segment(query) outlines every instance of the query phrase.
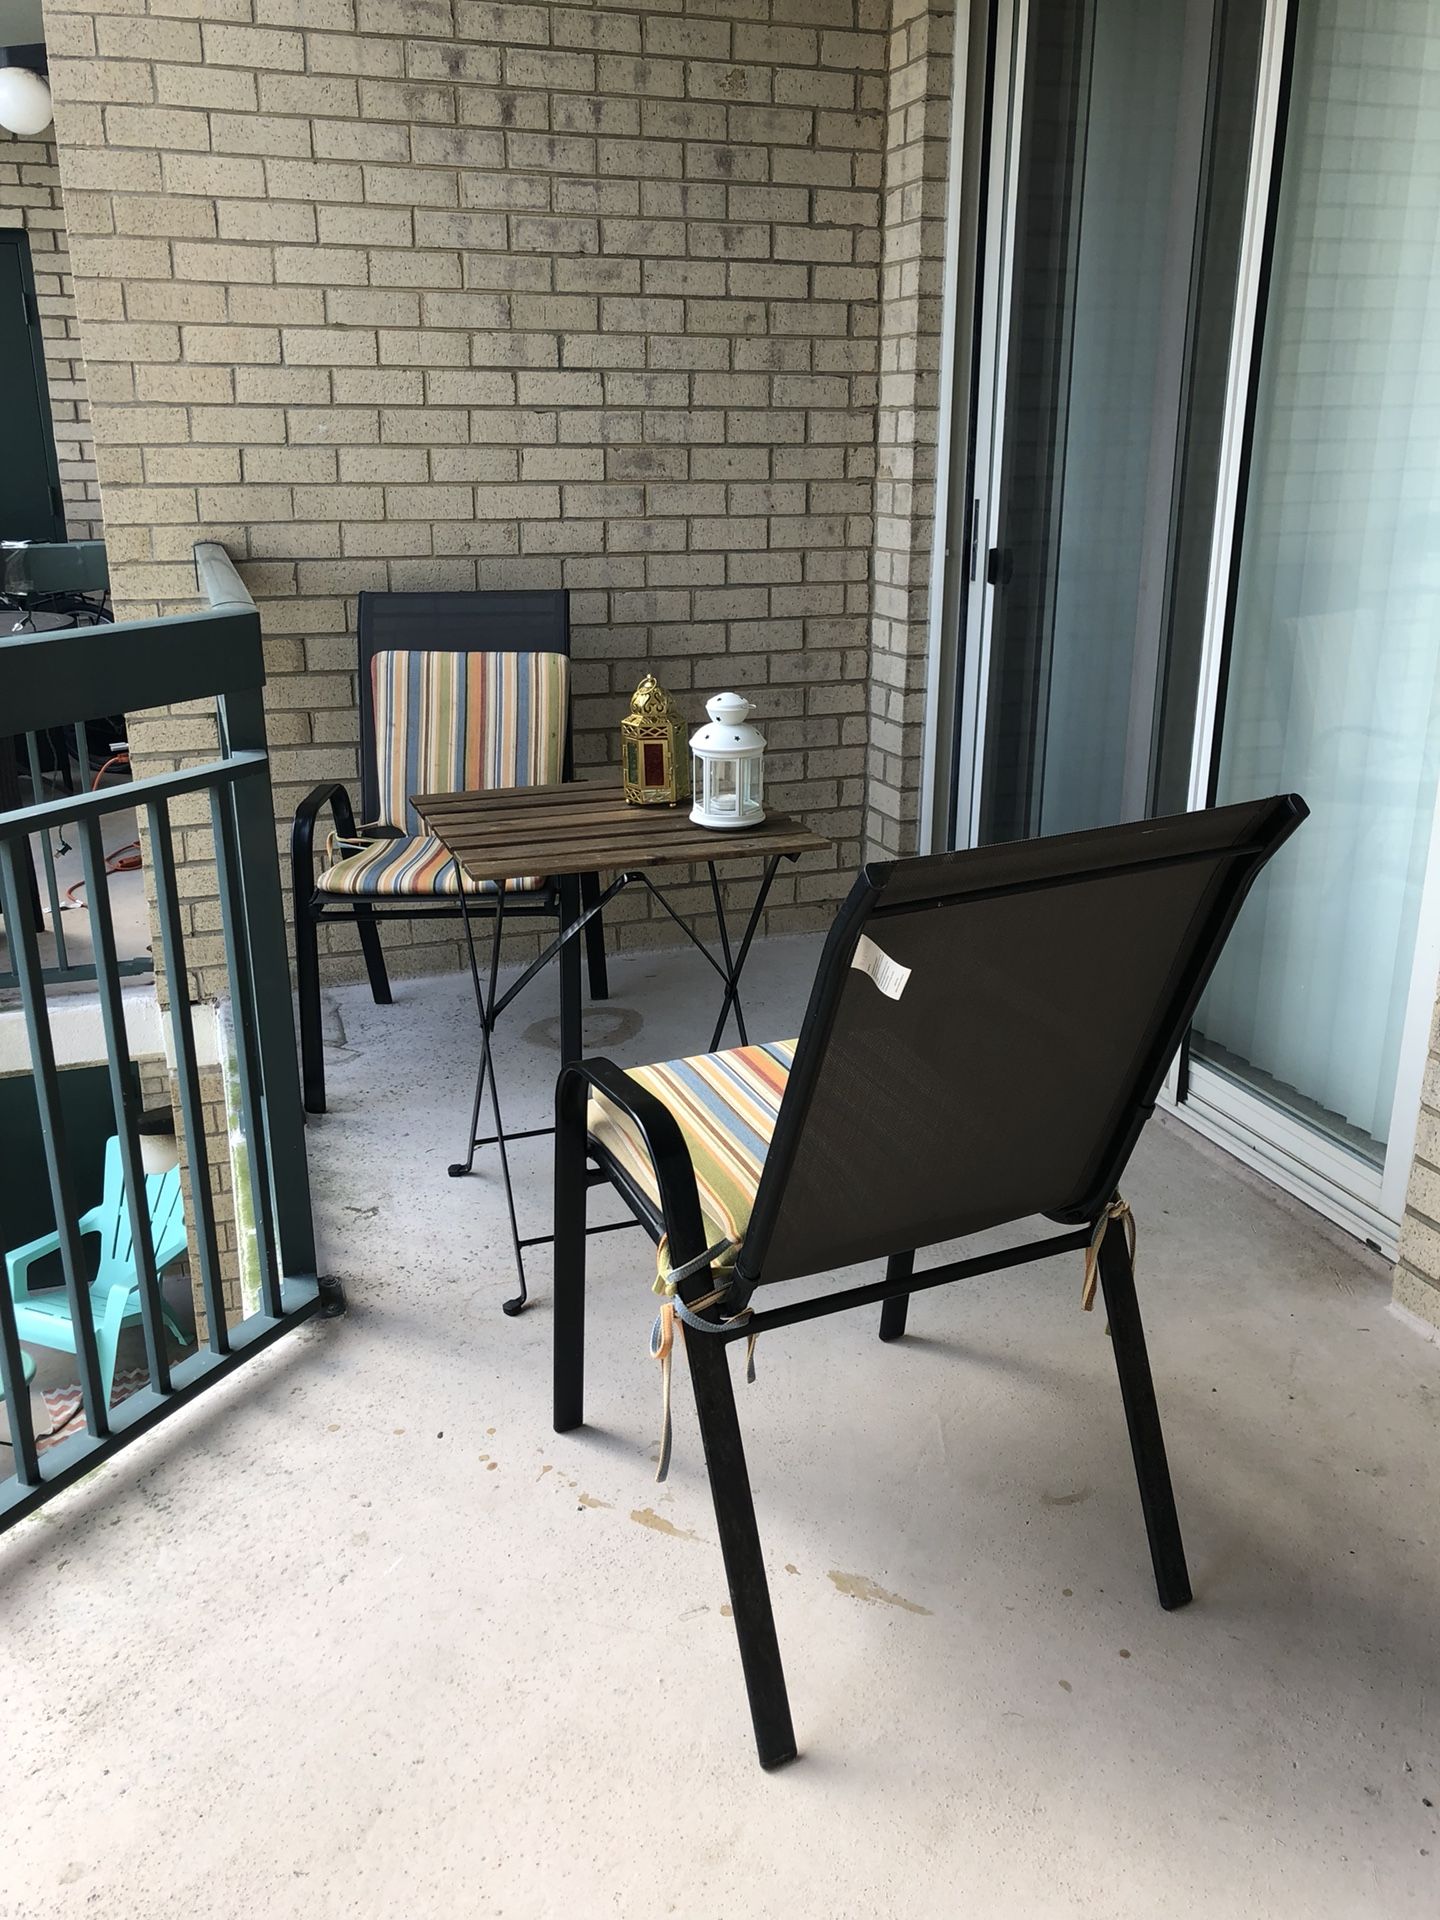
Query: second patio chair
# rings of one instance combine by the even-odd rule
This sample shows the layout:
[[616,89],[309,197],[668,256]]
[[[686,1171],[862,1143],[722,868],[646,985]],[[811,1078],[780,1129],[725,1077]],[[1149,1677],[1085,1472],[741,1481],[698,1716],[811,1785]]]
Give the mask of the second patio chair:
[[[537,785],[570,778],[568,593],[559,591],[363,593],[359,596],[360,825],[344,783],[322,782],[300,803],[292,831],[292,888],[304,1103],[309,1113],[326,1110],[321,1020],[318,927],[323,918],[349,918],[357,929],[374,1001],[392,1001],[379,932],[384,921],[494,915],[501,907],[494,884],[463,882],[457,864],[423,828],[409,803],[410,794]],[[559,917],[559,893],[550,876],[532,875],[505,882],[503,916]],[[591,997],[604,1000],[608,990],[601,918],[597,913],[585,926]],[[317,818],[328,807],[333,821],[332,859],[317,871],[314,842]],[[593,906],[599,886],[593,878],[582,887],[582,906]]]
[[[608,1180],[660,1246],[658,1353],[683,1334],[760,1761],[770,1767],[794,1757],[796,1747],[727,1358],[729,1343],[851,1308],[881,1306],[880,1338],[901,1336],[910,1295],[1060,1254],[1084,1304],[1102,1289],[1160,1602],[1167,1610],[1187,1603],[1190,1589],[1133,1280],[1130,1217],[1117,1186],[1241,905],[1257,875],[1307,812],[1295,796],[1093,832],[866,867],[829,932],[798,1039],[624,1071],[602,1059],[563,1068],[556,1093],[554,1427],[563,1432],[582,1423],[587,1188]],[[1061,1231],[916,1270],[915,1251],[1039,1217],[1059,1223]],[[761,1287],[883,1258],[884,1277],[767,1308],[756,1301]]]
[[[124,1183],[119,1138],[112,1136],[106,1144],[101,1202],[79,1217],[79,1234],[98,1238],[97,1271],[89,1290],[104,1406],[110,1406],[120,1338],[125,1328],[142,1317],[139,1274]],[[31,1268],[60,1249],[60,1235],[54,1231],[5,1253],[8,1286],[13,1300],[17,1338],[47,1349],[77,1353],[77,1338],[68,1291],[60,1285],[31,1290]],[[145,1177],[145,1186],[156,1275],[187,1251],[187,1235],[179,1167]],[[163,1297],[160,1306],[167,1329],[178,1345],[186,1345],[185,1333]]]

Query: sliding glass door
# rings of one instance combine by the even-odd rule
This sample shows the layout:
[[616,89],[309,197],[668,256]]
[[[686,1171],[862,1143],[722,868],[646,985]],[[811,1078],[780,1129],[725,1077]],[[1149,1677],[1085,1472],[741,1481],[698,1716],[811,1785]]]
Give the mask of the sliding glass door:
[[1182,1111],[1353,1228],[1388,1246],[1402,1205],[1440,947],[1440,837],[1434,834],[1440,755],[1440,0],[1302,0],[1147,0],[999,0],[982,319],[974,379],[955,843],[1045,834],[1283,790],[1301,792],[1313,817],[1255,892],[1202,1006],[1173,1094]]
[[[1019,9],[1008,80],[1009,118],[996,152],[1006,180],[990,245],[1004,256],[1005,303],[991,361],[993,448],[974,503],[979,526],[969,640],[985,654],[975,700],[983,742],[959,809],[965,839],[991,841],[1076,829],[1148,813],[1163,786],[1188,785],[1202,626],[1176,602],[1175,580],[1204,570],[1208,552],[1258,40],[1253,7],[1219,0],[1031,0]],[[1173,739],[1161,721],[1167,710],[1186,717]]]
[[[1407,1160],[1414,1101],[1401,1067],[1424,1056],[1412,1002],[1433,999],[1436,954],[1424,911],[1440,766],[1440,3],[1307,0],[1295,22],[1286,124],[1270,233],[1268,295],[1256,342],[1248,468],[1237,506],[1234,578],[1213,727],[1212,793],[1220,801],[1293,788],[1309,801],[1313,818],[1247,907],[1195,1023],[1193,1093],[1264,1132],[1267,1117],[1307,1130],[1354,1160],[1347,1185],[1390,1218],[1383,1171],[1399,1126]],[[1247,1113],[1230,1090],[1253,1097]]]

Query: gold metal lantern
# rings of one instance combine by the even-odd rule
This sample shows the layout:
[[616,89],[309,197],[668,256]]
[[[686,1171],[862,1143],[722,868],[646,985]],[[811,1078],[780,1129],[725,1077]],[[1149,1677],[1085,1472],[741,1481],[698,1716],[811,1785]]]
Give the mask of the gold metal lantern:
[[688,796],[685,724],[671,713],[669,697],[653,676],[648,673],[637,688],[628,713],[621,722],[623,787],[625,800],[632,805],[676,805]]

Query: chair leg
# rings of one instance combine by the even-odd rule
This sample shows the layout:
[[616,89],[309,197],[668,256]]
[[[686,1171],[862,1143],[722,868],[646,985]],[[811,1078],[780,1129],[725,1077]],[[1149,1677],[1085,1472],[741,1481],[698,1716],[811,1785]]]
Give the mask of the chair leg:
[[120,1341],[126,1321],[125,1310],[132,1298],[138,1299],[135,1289],[126,1289],[122,1286],[111,1290],[104,1312],[99,1316],[95,1329],[101,1403],[108,1412],[111,1403]]
[[[602,913],[597,912],[586,924],[584,931],[590,997],[592,1001],[608,1000],[608,975]],[[580,903],[582,912],[587,912],[596,905],[600,893],[599,874],[589,874],[580,876]]]
[[[881,1341],[889,1342],[900,1339],[905,1334],[909,1300],[909,1294],[900,1294],[882,1302],[879,1336]],[[909,1279],[913,1274],[915,1255],[913,1251],[892,1254],[887,1261],[886,1283]]]
[[736,1409],[725,1341],[702,1334],[687,1335],[686,1348],[760,1765],[769,1770],[794,1758],[797,1750]]
[[1111,1220],[1101,1246],[1099,1266],[1101,1280],[1160,1604],[1169,1611],[1187,1604],[1192,1596],[1125,1233],[1121,1222]]
[[319,1114],[327,1111],[321,1021],[317,923],[308,900],[297,899],[294,903],[294,927],[299,1027],[304,1107],[307,1113]]
[[583,1082],[562,1080],[557,1095],[554,1171],[554,1227],[553,1282],[554,1296],[553,1425],[556,1432],[566,1432],[583,1424],[587,1198],[585,1117],[586,1091]]
[[355,909],[356,924],[374,1002],[378,1005],[392,1005],[392,996],[381,945],[378,920],[372,907],[364,904],[358,904]]

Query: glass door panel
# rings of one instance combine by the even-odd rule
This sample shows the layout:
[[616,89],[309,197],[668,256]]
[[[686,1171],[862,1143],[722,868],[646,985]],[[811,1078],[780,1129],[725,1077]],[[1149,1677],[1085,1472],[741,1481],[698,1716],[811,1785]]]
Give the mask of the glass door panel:
[[1197,1016],[1191,1057],[1376,1168],[1386,1159],[1440,774],[1440,82],[1440,4],[1435,0],[1308,0],[1299,14],[1230,631],[1214,787],[1219,802],[1290,789],[1303,794],[1313,817],[1249,901]]
[[[1015,233],[996,544],[987,557],[992,603],[977,837],[989,841],[1084,828],[1146,813],[1156,778],[1156,704],[1166,679],[1179,478],[1185,470],[1197,369],[1224,371],[1224,356],[1196,357],[1197,274],[1219,258],[1225,340],[1237,231],[1220,250],[1204,248],[1217,168],[1214,111],[1227,7],[1208,0],[1158,7],[1150,0],[1030,0],[1020,144],[1012,220]],[[1199,478],[1194,520],[1207,526],[1214,499]],[[1199,632],[1179,634],[1198,651]]]

